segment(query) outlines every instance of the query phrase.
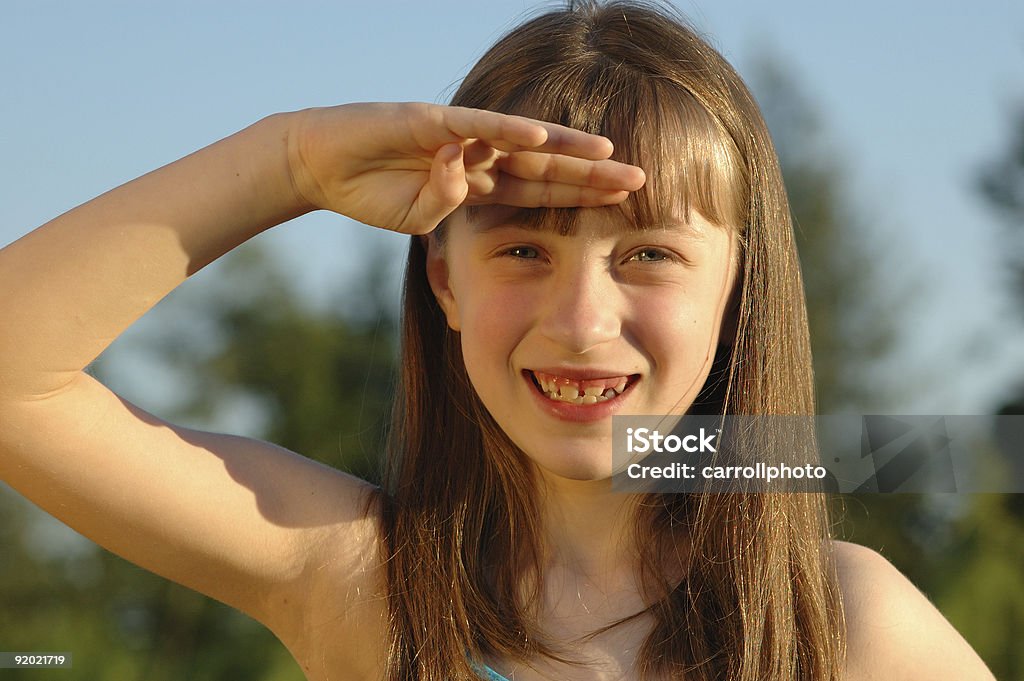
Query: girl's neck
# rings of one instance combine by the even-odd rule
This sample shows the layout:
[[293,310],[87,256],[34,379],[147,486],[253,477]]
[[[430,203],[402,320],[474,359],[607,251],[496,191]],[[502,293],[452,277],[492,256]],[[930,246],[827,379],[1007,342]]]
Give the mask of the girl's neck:
[[559,478],[541,473],[539,483],[540,492],[538,509],[543,530],[544,566],[545,572],[573,573],[597,584],[610,580],[618,584],[624,575],[632,575],[635,569],[637,554],[633,527],[635,520],[635,503],[630,495],[612,493],[608,480],[582,481]]
[[[689,555],[689,539],[683,528],[674,528],[672,544],[677,551],[656,558],[658,565],[647,564],[645,572],[641,570],[641,554],[639,542],[651,540],[637,537],[637,516],[643,496],[611,492],[610,480],[577,481],[539,473],[538,478],[538,510],[541,526],[541,581],[547,610],[569,590],[606,596],[611,609],[617,612],[615,618],[626,616],[644,608],[644,596],[658,599],[665,584],[676,584],[684,577]],[[639,580],[654,577],[655,581],[644,585]]]
[[545,637],[570,657],[581,656],[590,662],[601,661],[615,669],[628,669],[632,663],[632,654],[622,658],[621,652],[628,648],[634,652],[649,624],[647,618],[634,619],[628,624],[611,627],[643,611],[646,607],[637,580],[638,553],[634,539],[635,497],[611,493],[609,481],[577,481],[540,474],[538,482],[538,508],[541,524],[542,556],[538,583],[527,580],[523,596]]

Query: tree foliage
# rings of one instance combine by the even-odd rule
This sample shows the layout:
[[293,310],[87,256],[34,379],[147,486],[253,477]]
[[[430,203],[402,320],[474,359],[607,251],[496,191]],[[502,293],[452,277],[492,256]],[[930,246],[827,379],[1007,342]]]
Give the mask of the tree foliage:
[[1006,229],[1001,240],[1003,248],[1002,256],[1006,265],[1014,275],[1015,286],[1012,292],[1018,301],[1021,309],[1024,310],[1024,104],[1018,108],[1005,145],[999,154],[985,164],[977,176],[977,186],[979,193],[989,207],[999,215],[1005,223]]
[[[396,360],[396,332],[395,307],[380,293],[387,289],[380,268],[354,273],[346,291],[338,291],[339,304],[328,310],[316,310],[304,302],[291,279],[258,246],[250,245],[227,260],[219,278],[222,283],[201,300],[185,301],[191,314],[200,316],[214,342],[205,337],[183,344],[180,337],[167,336],[157,344],[160,357],[193,377],[191,396],[179,409],[188,419],[207,419],[234,399],[246,399],[254,421],[247,434],[267,440],[369,480],[375,480],[390,407]],[[382,254],[366,262],[382,262]],[[347,312],[341,305],[351,300]]]

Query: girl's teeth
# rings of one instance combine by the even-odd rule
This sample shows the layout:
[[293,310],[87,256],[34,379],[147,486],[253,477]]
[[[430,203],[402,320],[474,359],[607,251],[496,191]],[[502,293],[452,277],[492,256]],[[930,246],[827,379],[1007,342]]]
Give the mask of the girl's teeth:
[[547,392],[546,397],[552,400],[566,402],[578,405],[588,405],[606,401],[617,395],[611,388],[606,392],[611,394],[601,395],[578,395],[574,397],[570,397],[559,392]]
[[602,390],[600,386],[588,386],[581,391],[575,384],[566,384],[560,385],[558,380],[537,377],[537,381],[542,391],[548,399],[580,405],[589,405],[615,398],[624,391],[628,382],[628,377],[623,377],[617,385]]

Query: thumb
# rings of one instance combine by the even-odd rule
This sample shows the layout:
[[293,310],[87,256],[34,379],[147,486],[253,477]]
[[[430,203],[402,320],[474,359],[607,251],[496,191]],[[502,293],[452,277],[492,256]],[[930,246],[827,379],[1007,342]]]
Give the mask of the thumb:
[[463,147],[459,144],[448,144],[441,147],[435,154],[432,161],[428,182],[421,190],[417,200],[418,211],[422,222],[422,226],[427,231],[432,229],[457,208],[466,199],[469,189],[466,179]]

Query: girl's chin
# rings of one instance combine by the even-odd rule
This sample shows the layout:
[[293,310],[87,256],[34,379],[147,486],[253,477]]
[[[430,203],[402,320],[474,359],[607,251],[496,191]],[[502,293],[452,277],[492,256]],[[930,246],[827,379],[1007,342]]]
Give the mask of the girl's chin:
[[592,452],[586,456],[578,459],[568,458],[563,455],[553,459],[551,457],[531,458],[535,466],[544,477],[581,482],[609,481],[612,475],[612,463],[610,449],[605,457],[595,458]]

